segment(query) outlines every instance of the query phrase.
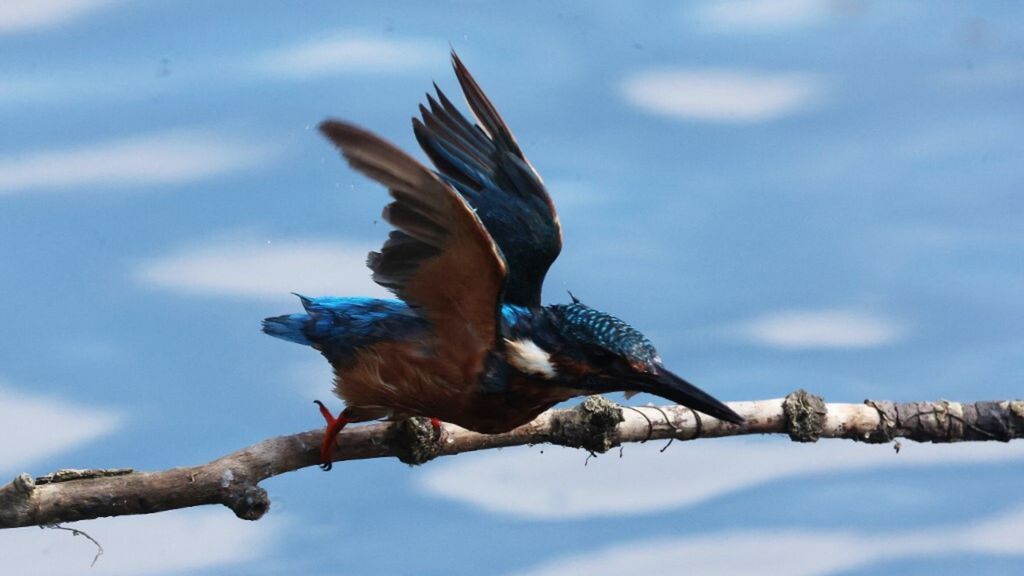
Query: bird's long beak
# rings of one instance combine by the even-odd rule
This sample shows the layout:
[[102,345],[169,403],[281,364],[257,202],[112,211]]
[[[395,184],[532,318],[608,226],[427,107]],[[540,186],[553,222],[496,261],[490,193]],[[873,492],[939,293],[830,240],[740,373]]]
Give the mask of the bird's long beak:
[[685,380],[659,365],[656,373],[647,375],[639,381],[639,385],[634,387],[641,391],[650,393],[660,396],[721,420],[737,424],[744,424],[743,418],[723,403]]

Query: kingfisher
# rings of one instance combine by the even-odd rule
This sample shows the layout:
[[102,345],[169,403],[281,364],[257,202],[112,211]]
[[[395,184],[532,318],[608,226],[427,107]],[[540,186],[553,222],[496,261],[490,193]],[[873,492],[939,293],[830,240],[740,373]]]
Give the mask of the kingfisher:
[[438,429],[443,421],[485,434],[505,432],[529,422],[553,405],[578,396],[609,392],[650,393],[730,423],[743,424],[743,418],[721,402],[667,369],[652,343],[643,334],[619,318],[587,306],[571,295],[571,303],[542,306],[541,293],[546,273],[561,251],[562,233],[555,207],[539,174],[524,155],[508,126],[455,52],[451,54],[454,71],[475,122],[468,120],[436,84],[412,122],[414,136],[434,167],[430,169],[371,132],[347,122],[329,119],[318,126],[352,167],[385,187],[393,200],[383,209],[383,218],[394,227],[379,251],[370,252],[367,262],[374,281],[394,293],[396,299],[298,296],[305,311],[264,319],[262,327],[266,334],[317,349],[330,363],[334,372],[334,392],[346,405],[336,417],[321,401],[315,401],[327,424],[320,450],[321,468],[330,470],[337,433],[349,423],[424,416]]

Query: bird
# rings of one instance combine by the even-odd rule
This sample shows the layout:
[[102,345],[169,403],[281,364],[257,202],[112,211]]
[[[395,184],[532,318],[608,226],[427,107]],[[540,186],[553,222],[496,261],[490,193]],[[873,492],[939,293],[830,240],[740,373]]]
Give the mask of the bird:
[[336,417],[320,400],[315,401],[327,425],[319,451],[320,467],[329,471],[338,432],[349,423],[426,416],[438,431],[445,421],[482,434],[500,434],[527,423],[552,406],[578,396],[612,392],[651,393],[726,422],[741,425],[745,419],[723,403],[667,369],[650,339],[621,319],[586,305],[571,294],[568,304],[542,305],[543,280],[562,248],[562,232],[555,206],[538,172],[527,159],[504,120],[453,49],[450,61],[474,121],[469,120],[435,83],[412,121],[414,136],[434,168],[429,168],[382,138],[354,124],[331,118],[320,123],[319,131],[334,144],[351,167],[387,188],[392,200],[383,210],[383,219],[394,227],[381,248],[366,259],[374,281],[390,291],[395,298],[298,296],[304,311],[265,319],[261,327],[266,334],[319,350],[334,369],[334,392],[346,405]]

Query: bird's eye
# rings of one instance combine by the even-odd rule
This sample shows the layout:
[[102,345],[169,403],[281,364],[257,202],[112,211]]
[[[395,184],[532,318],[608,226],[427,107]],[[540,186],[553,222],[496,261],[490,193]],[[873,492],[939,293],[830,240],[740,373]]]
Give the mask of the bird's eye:
[[644,362],[638,361],[630,361],[629,364],[634,371],[638,373],[645,373],[652,372],[648,364]]

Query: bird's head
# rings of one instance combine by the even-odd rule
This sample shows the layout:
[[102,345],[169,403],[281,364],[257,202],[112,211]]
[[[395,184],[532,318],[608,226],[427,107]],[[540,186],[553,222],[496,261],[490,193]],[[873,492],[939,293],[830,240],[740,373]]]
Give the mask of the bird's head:
[[559,356],[559,374],[575,379],[580,388],[597,392],[625,391],[651,393],[723,420],[740,424],[744,420],[727,406],[673,373],[666,368],[653,344],[640,332],[619,318],[586,306],[574,298],[572,304],[549,307],[565,344]]

